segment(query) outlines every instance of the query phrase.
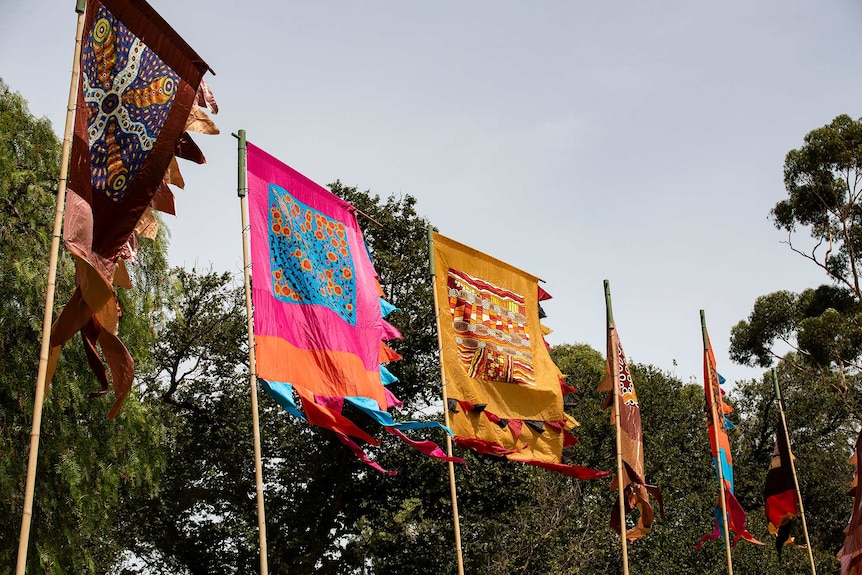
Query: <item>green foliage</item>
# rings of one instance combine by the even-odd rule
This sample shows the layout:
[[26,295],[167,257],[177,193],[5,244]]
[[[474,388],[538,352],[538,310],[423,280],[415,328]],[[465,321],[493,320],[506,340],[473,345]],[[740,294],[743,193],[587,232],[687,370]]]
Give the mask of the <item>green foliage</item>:
[[[86,396],[98,387],[88,367],[78,338],[66,345],[44,405],[28,558],[28,573],[105,573],[130,536],[118,513],[124,501],[135,495],[155,493],[164,459],[160,448],[164,430],[148,408],[131,395],[114,423],[104,417],[112,399],[91,400]],[[15,561],[22,509],[45,300],[49,248],[57,202],[55,189],[59,170],[60,145],[48,121],[32,118],[23,99],[0,81],[0,246],[0,338],[4,352],[0,356],[0,498],[10,519],[6,529],[0,530],[0,565],[11,566]],[[140,329],[133,309],[143,306],[134,293],[122,295],[128,310],[121,325],[121,337],[126,340],[134,357],[145,363],[151,339]],[[61,258],[58,268],[55,317],[73,289],[73,266],[69,258]],[[146,254],[159,252],[154,246],[144,246]]]
[[851,364],[862,354],[862,313],[851,291],[845,288],[823,285],[815,289],[808,289],[798,294],[786,291],[779,291],[757,298],[752,311],[747,320],[740,321],[731,331],[730,357],[736,362],[752,366],[769,367],[775,360],[783,358],[775,349],[775,344],[780,343],[798,353],[808,366],[819,368],[839,367],[846,363]]
[[[847,463],[858,429],[852,409],[838,391],[841,384],[839,374],[825,372],[814,378],[783,363],[777,371],[785,403],[787,424],[805,508],[809,532],[812,540],[818,571],[829,572],[837,569],[834,554],[843,542],[850,506],[847,494],[852,476],[852,467]],[[762,505],[763,472],[768,468],[772,454],[779,417],[778,403],[774,398],[772,376],[766,373],[761,380],[738,382],[734,391],[738,419],[737,440],[734,444],[734,462],[737,489],[744,497],[739,499],[747,509]],[[784,556],[796,557],[797,563],[805,563],[805,551],[791,547]],[[795,520],[792,534],[798,543],[805,543],[800,520]],[[765,520],[758,512],[752,525],[764,530]],[[806,573],[804,569],[795,568],[792,572]]]
[[[853,291],[858,300],[861,295],[858,272],[858,261],[862,244],[862,209],[859,205],[862,179],[862,122],[854,120],[846,115],[839,115],[830,124],[814,130],[805,136],[803,147],[788,152],[784,166],[784,181],[789,197],[777,203],[772,212],[773,220],[777,228],[786,230],[789,236],[800,226],[804,226],[817,243],[811,252],[797,251],[824,269],[834,280],[844,284]],[[824,245],[826,250],[820,255],[817,250]]]
[[[806,290],[798,294],[780,291],[758,298],[747,321],[741,321],[732,329],[730,354],[733,360],[743,364],[767,367],[784,354],[774,347],[778,342],[795,353],[784,357],[799,369],[816,371],[836,369],[843,374],[859,372],[862,353],[862,293],[860,289],[859,270],[862,242],[862,121],[855,121],[846,115],[840,115],[827,125],[812,131],[805,136],[803,146],[788,153],[784,165],[784,181],[788,196],[776,204],[771,213],[774,225],[787,233],[789,247],[823,270],[834,284]],[[803,230],[814,240],[813,247],[804,249],[794,246],[794,235]]]

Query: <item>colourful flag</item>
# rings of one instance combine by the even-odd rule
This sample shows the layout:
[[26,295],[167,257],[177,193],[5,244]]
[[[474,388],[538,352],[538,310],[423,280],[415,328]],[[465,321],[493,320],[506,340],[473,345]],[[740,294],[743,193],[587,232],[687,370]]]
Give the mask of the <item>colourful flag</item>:
[[[609,473],[562,463],[562,448],[576,441],[569,431],[578,423],[563,410],[561,373],[550,357],[539,321],[539,296],[538,278],[457,242],[435,233],[433,238],[442,348],[441,352],[450,417],[457,444],[481,453],[502,456],[584,479],[608,476]],[[544,299],[551,297],[541,290]]]
[[[607,339],[607,360],[605,377],[597,390],[610,392],[603,408],[611,407],[611,424],[615,425],[615,412],[614,393],[618,394],[618,400],[620,420],[620,441],[624,472],[623,485],[626,514],[637,507],[640,515],[637,525],[626,531],[626,540],[633,541],[647,534],[651,529],[654,519],[654,511],[649,501],[649,494],[653,495],[658,501],[663,516],[663,507],[661,494],[657,486],[647,485],[644,478],[644,453],[640,409],[633,380],[627,364],[627,360],[615,327],[609,327]],[[620,534],[622,524],[619,505],[615,503],[612,509],[610,527]],[[615,477],[610,487],[617,491],[620,477]]]
[[[704,327],[704,334],[707,344],[704,353],[704,381],[708,422],[708,430],[714,464],[718,475],[720,469],[723,478],[728,527],[735,535],[733,542],[734,546],[740,537],[753,543],[762,544],[751,535],[746,528],[746,513],[734,495],[733,465],[727,430],[733,427],[726,415],[734,410],[723,402],[724,393],[720,386],[725,380],[717,371],[716,363],[709,339]],[[715,528],[713,532],[704,535],[697,543],[698,549],[707,540],[723,537],[724,525],[724,517],[721,506],[720,494],[715,511]],[[714,427],[714,421],[718,421],[718,433]],[[716,442],[716,435],[718,435],[718,446]]]
[[401,358],[383,340],[400,338],[399,332],[383,318],[383,310],[392,311],[391,305],[382,302],[377,276],[357,222],[354,207],[252,144],[248,144],[248,199],[251,234],[252,278],[256,372],[263,386],[279,404],[294,415],[332,431],[366,463],[384,471],[364,454],[354,438],[376,445],[380,442],[341,412],[347,403],[424,453],[445,460],[462,461],[447,457],[434,443],[409,441],[399,430],[442,426],[434,422],[395,422],[387,409],[400,403],[383,385],[397,380],[382,364]]
[[855,454],[852,460],[854,464],[854,477],[852,485],[852,492],[854,499],[850,521],[845,529],[845,541],[838,555],[841,566],[841,575],[862,575],[862,484],[859,480],[859,472],[862,467],[862,433],[861,431],[856,444]]
[[774,450],[769,469],[767,473],[764,490],[765,510],[770,534],[776,535],[776,548],[780,557],[784,542],[792,542],[790,535],[791,522],[798,514],[797,498],[791,465],[791,457],[784,425],[781,419],[779,419]]
[[156,220],[149,207],[173,213],[173,197],[167,183],[182,186],[182,179],[176,167],[175,155],[203,164],[204,158],[185,130],[218,132],[195,101],[215,112],[215,103],[207,88],[197,94],[208,66],[151,7],[141,0],[87,0],[69,185],[66,197],[63,242],[76,261],[76,290],[52,329],[49,374],[53,372],[61,345],[78,331],[82,333],[89,363],[102,385],[101,395],[108,390],[108,377],[95,346],[99,343],[114,385],[115,401],[107,417],[115,417],[130,389],[134,373],[133,359],[117,336],[120,313],[113,285],[129,288],[131,284],[123,260],[134,257],[138,235],[153,237]]

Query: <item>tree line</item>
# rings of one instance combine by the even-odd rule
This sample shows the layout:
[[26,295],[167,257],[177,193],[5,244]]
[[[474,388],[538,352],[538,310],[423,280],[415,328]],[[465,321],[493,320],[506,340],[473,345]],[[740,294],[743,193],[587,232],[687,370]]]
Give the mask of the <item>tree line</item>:
[[[169,267],[163,231],[155,241],[143,241],[133,272],[135,289],[120,291],[123,314],[120,331],[138,365],[134,392],[114,423],[105,420],[106,400],[87,399],[95,384],[80,346],[67,345],[45,403],[28,573],[224,574],[256,572],[258,542],[249,399],[245,309],[241,278],[216,271]],[[783,291],[762,296],[730,335],[734,361],[778,369],[818,572],[839,573],[835,554],[842,544],[851,502],[847,495],[853,471],[848,462],[859,427],[861,344],[859,268],[862,261],[862,207],[858,188],[862,158],[862,122],[843,116],[806,136],[802,147],[789,153],[783,170],[788,194],[771,212],[775,226],[787,234],[788,247],[825,271],[825,284],[799,293]],[[373,473],[330,435],[293,418],[262,394],[260,411],[270,572],[298,574],[455,573],[454,540],[447,467],[385,437],[375,455],[395,476]],[[25,99],[0,81],[0,395],[0,495],[8,520],[0,535],[0,574],[12,566],[17,548],[45,291],[45,281],[61,146],[48,121],[31,116]],[[620,572],[619,537],[607,527],[616,498],[608,480],[582,482],[531,467],[462,452],[468,467],[456,469],[466,572],[571,575]],[[724,549],[719,541],[695,550],[696,539],[711,529],[718,488],[709,451],[702,385],[687,384],[652,364],[635,364],[632,370],[643,415],[646,476],[662,488],[666,510],[650,534],[628,547],[632,572],[654,575],[725,574]],[[433,301],[427,270],[427,222],[411,195],[385,198],[336,182],[329,189],[381,223],[363,230],[388,299],[401,310],[389,317],[405,337],[392,345],[399,354],[397,393],[409,416],[440,418],[440,392]],[[736,382],[728,402],[735,408],[731,435],[737,496],[749,515],[749,531],[769,542],[763,510],[763,482],[771,457],[778,412],[769,375],[763,378]],[[578,464],[607,470],[614,467],[614,435],[597,386],[606,369],[603,354],[584,344],[556,345],[551,354],[577,392],[566,397],[566,409],[583,424],[575,431],[580,441],[567,455]],[[738,544],[733,565],[739,573],[805,574],[809,569],[800,526],[795,526],[796,541],[779,558],[773,547]],[[64,254],[58,270],[57,313],[74,286],[74,263]]]

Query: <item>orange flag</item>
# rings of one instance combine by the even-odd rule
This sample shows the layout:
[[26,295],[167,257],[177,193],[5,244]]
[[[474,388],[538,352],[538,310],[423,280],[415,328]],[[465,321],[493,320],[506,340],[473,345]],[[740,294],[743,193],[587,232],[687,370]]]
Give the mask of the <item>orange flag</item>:
[[[718,373],[714,354],[704,327],[706,347],[704,351],[704,385],[708,417],[708,429],[713,459],[717,474],[720,467],[723,480],[729,531],[735,533],[733,544],[741,538],[753,543],[763,545],[746,529],[746,513],[734,495],[733,463],[727,430],[733,427],[726,415],[734,410],[723,401],[724,391],[720,388],[725,379]],[[707,540],[723,537],[724,517],[719,496],[714,513],[715,519],[713,531],[702,536],[697,545],[698,549]],[[714,421],[718,422],[718,430],[714,426]],[[719,438],[716,445],[716,434]]]

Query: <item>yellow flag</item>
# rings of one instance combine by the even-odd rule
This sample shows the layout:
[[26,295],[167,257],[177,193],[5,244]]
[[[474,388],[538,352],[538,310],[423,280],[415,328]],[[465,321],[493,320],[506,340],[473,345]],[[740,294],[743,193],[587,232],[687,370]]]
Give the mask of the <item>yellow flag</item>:
[[435,233],[433,239],[441,350],[450,422],[457,444],[482,453],[501,455],[584,478],[607,475],[603,472],[561,464],[564,443],[573,444],[575,439],[567,432],[578,423],[564,412],[560,371],[550,357],[540,323],[538,278],[481,252]]

